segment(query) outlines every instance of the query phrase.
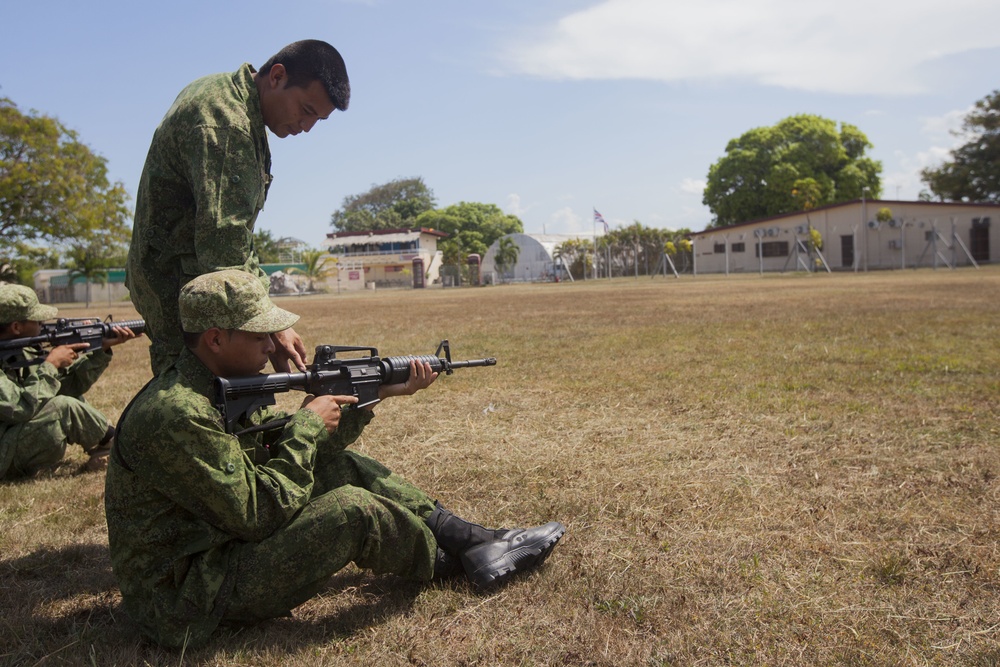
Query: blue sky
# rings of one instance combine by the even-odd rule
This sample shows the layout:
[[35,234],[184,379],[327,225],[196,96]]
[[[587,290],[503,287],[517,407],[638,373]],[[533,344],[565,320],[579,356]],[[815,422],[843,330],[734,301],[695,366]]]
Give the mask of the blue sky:
[[146,2],[39,0],[5,5],[0,92],[21,107],[56,116],[108,161],[110,175],[134,194],[152,132],[182,86],[205,74],[234,70],[245,61],[257,66],[288,42],[311,37],[328,41],[344,54],[352,84],[351,106],[302,136],[271,140],[275,180],[257,226],[319,245],[344,197],[396,178],[421,176],[443,206],[465,200],[492,203],[522,218],[527,233],[591,233],[595,206],[613,228],[637,220],[652,227],[703,229],[710,219],[701,192],[709,166],[723,156],[727,142],[754,127],[771,125],[792,114],[810,113],[858,126],[874,144],[871,156],[883,162],[883,198],[913,199],[922,190],[918,170],[943,159],[958,140],[951,133],[974,103],[1000,86],[1000,4],[993,0],[845,0],[804,4],[790,0],[702,0],[696,4],[653,0],[425,0],[200,1]]

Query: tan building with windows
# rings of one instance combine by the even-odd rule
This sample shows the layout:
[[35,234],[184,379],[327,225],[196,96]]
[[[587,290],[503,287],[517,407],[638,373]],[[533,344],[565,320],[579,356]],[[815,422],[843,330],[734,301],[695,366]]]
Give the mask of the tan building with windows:
[[[428,286],[439,282],[443,254],[437,248],[438,240],[448,237],[447,233],[425,228],[393,229],[368,232],[340,232],[328,234],[322,245],[328,249],[337,268],[327,282],[333,289],[357,289],[365,287],[419,287]],[[423,274],[421,282],[416,274],[418,265]]]
[[[992,222],[1000,223],[1000,204],[973,204],[912,201],[858,200],[703,231],[693,234],[695,273],[724,273],[771,272],[814,270],[825,271],[873,270],[924,267],[952,267],[988,263],[1000,260],[1000,230],[992,229]],[[810,240],[815,236],[813,230],[819,234],[822,246],[818,251]]]

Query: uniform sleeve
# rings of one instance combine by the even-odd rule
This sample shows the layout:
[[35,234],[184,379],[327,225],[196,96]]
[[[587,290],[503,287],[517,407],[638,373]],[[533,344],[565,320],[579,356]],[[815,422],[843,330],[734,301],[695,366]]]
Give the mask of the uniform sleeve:
[[112,352],[103,350],[96,350],[81,357],[66,369],[60,377],[60,394],[79,397],[91,388],[108,366],[112,358]]
[[266,175],[257,155],[257,148],[250,135],[236,127],[201,126],[191,133],[181,149],[188,158],[189,177],[195,200],[195,236],[196,266],[183,266],[185,274],[197,275],[224,269],[241,269],[258,275],[262,274],[253,244],[253,225],[264,204],[265,193],[264,182]]
[[313,470],[317,441],[326,435],[322,420],[308,411],[299,411],[285,428],[269,462],[254,466],[239,438],[225,433],[217,413],[207,404],[180,411],[173,419],[166,419],[155,428],[155,433],[144,434],[141,439],[155,450],[138,454],[134,472],[148,480],[158,491],[179,505],[218,529],[245,541],[260,541],[284,524],[309,501],[313,483]]
[[49,363],[43,363],[31,369],[27,378],[20,384],[11,379],[6,373],[0,373],[0,421],[10,424],[27,422],[35,415],[44,402],[57,394],[60,388],[57,369]]

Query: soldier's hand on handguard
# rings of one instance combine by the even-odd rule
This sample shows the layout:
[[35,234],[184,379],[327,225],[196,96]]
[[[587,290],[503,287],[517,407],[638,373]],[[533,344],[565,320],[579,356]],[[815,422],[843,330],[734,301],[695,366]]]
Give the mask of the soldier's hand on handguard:
[[317,396],[309,395],[303,402],[301,408],[315,412],[322,418],[329,433],[333,433],[338,428],[342,413],[342,406],[357,403],[358,399],[352,396],[340,395],[329,395]]
[[137,336],[130,328],[114,326],[111,330],[115,337],[109,338],[105,338],[102,344],[102,348],[106,351],[110,349],[111,347],[119,345],[133,339]]
[[275,346],[275,351],[269,356],[275,372],[291,372],[289,361],[300,371],[306,371],[306,365],[307,353],[304,343],[301,338],[291,327],[271,335]]
[[86,343],[72,343],[74,344],[63,345],[52,348],[46,357],[45,361],[60,369],[66,368],[76,361],[90,346]]
[[379,398],[383,400],[389,397],[396,396],[411,395],[431,385],[439,374],[431,370],[430,364],[426,362],[420,362],[414,359],[410,361],[410,368],[409,377],[406,382],[390,385],[383,385],[379,387]]

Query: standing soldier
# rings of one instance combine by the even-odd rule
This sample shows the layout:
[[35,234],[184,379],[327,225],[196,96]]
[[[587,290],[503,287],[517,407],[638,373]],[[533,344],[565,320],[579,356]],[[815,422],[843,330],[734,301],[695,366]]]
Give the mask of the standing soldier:
[[[344,61],[334,47],[319,40],[306,40],[287,45],[255,71],[248,63],[231,73],[215,74],[197,80],[182,90],[154,133],[137,192],[133,236],[128,257],[126,282],[137,310],[146,322],[153,373],[158,375],[178,357],[183,348],[177,301],[181,286],[200,274],[234,267],[256,275],[268,285],[253,244],[254,225],[271,183],[271,157],[265,128],[279,138],[306,132],[337,109],[347,110],[351,91]],[[290,363],[304,369],[306,351],[301,339],[292,328],[274,335],[275,352],[270,359],[276,370],[287,371]]]

